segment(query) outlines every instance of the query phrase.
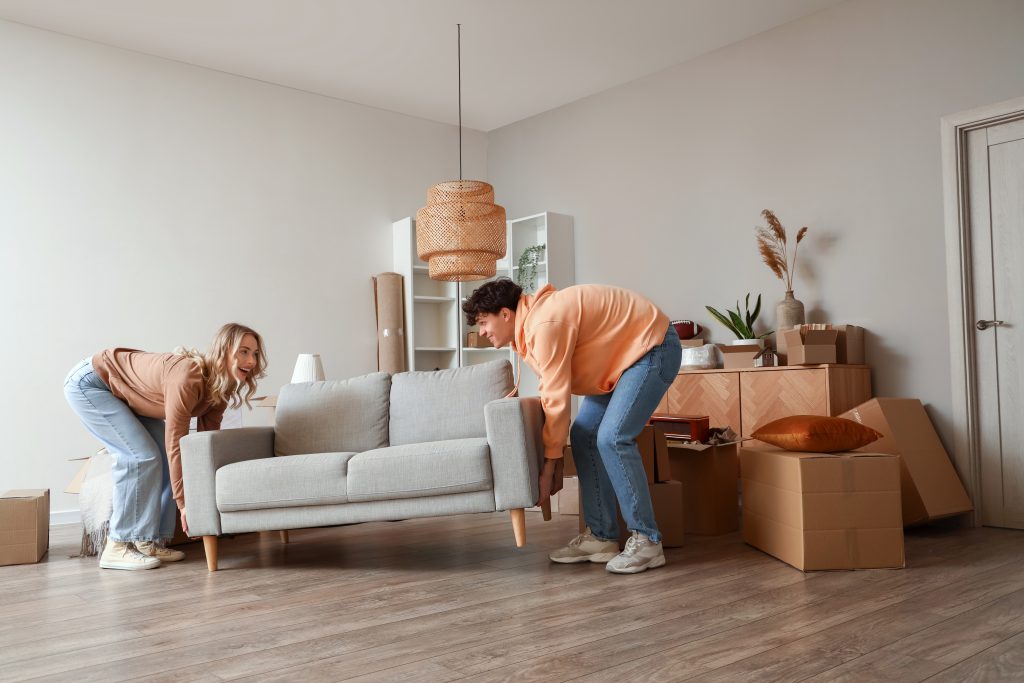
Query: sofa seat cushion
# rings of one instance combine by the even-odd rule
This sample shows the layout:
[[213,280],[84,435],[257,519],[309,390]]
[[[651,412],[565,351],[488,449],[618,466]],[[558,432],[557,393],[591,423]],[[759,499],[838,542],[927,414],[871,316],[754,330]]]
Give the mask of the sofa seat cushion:
[[488,443],[485,438],[466,438],[395,446],[359,453],[351,458],[348,468],[348,497],[351,502],[361,502],[410,498],[489,490],[493,486]]
[[349,460],[356,454],[351,452],[304,454],[282,457],[273,457],[239,462],[221,467],[216,474],[216,498],[218,510],[225,512],[344,503],[348,502],[346,480]]

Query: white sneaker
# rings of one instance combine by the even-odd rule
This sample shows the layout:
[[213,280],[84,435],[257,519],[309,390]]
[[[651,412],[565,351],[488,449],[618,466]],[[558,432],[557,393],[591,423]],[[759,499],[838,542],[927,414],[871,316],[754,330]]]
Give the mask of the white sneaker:
[[595,537],[588,527],[585,532],[578,535],[568,543],[568,545],[549,554],[550,560],[557,563],[575,563],[586,562],[605,563],[615,557],[618,551],[618,543],[614,540],[605,540]]
[[623,551],[606,564],[606,568],[610,573],[629,574],[638,573],[646,570],[663,566],[666,562],[661,543],[653,543],[647,536],[635,530],[627,541]]
[[143,554],[148,556],[157,558],[163,562],[176,562],[185,559],[185,553],[181,551],[168,548],[156,542],[148,541],[141,541],[135,543],[137,550]]
[[100,558],[99,567],[107,569],[138,570],[152,569],[161,566],[160,559],[146,555],[138,551],[132,542],[120,542],[109,539]]

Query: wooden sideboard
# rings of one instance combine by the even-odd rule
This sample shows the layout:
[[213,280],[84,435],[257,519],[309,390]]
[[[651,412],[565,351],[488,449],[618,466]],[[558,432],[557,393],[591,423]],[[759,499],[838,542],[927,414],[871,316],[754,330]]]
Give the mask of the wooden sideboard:
[[800,414],[807,414],[836,416],[872,398],[870,367],[863,365],[830,365],[823,365],[681,371],[658,408],[658,412],[686,415],[709,415],[711,427],[728,427],[747,437],[758,427],[778,418]]

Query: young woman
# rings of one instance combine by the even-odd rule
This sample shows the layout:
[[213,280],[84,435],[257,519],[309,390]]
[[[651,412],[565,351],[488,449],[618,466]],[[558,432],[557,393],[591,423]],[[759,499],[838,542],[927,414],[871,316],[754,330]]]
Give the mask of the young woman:
[[180,459],[180,439],[188,434],[191,418],[197,418],[198,431],[219,430],[225,408],[248,404],[256,388],[256,381],[265,375],[266,359],[261,336],[249,327],[230,322],[220,329],[206,354],[180,347],[173,353],[150,353],[124,348],[106,349],[74,366],[65,381],[65,397],[88,430],[105,445],[112,458],[113,499],[108,541],[100,557],[100,568],[133,570],[155,568],[163,562],[183,560],[184,553],[164,547],[173,535],[176,509],[180,514],[183,531],[188,532]]
[[[548,284],[532,295],[523,295],[520,287],[508,279],[498,279],[477,289],[462,306],[468,325],[479,325],[480,333],[498,349],[510,344],[539,377],[539,391],[545,418],[543,438],[546,459],[539,481],[541,503],[562,487],[562,453],[570,432],[587,530],[548,557],[558,563],[603,562],[609,572],[631,574],[665,565],[665,558],[641,459],[635,440],[678,373],[681,354],[679,338],[667,315],[646,298],[626,289],[597,285],[580,285],[558,290]],[[616,498],[631,535],[622,553],[618,553]],[[570,431],[570,399],[572,394],[586,396]]]

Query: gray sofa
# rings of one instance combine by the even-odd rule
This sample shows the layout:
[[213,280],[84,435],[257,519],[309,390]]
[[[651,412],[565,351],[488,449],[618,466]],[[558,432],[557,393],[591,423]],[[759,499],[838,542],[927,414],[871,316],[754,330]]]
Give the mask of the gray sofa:
[[191,434],[180,441],[187,517],[191,535],[203,537],[209,570],[216,571],[218,534],[280,530],[284,540],[289,529],[444,515],[510,510],[517,547],[525,543],[525,510],[538,499],[538,467],[543,455],[541,432],[544,417],[538,398],[504,398],[512,388],[512,372],[508,361],[496,361],[449,370],[394,374],[376,373],[347,380],[285,385],[279,395],[274,427],[254,427]]

